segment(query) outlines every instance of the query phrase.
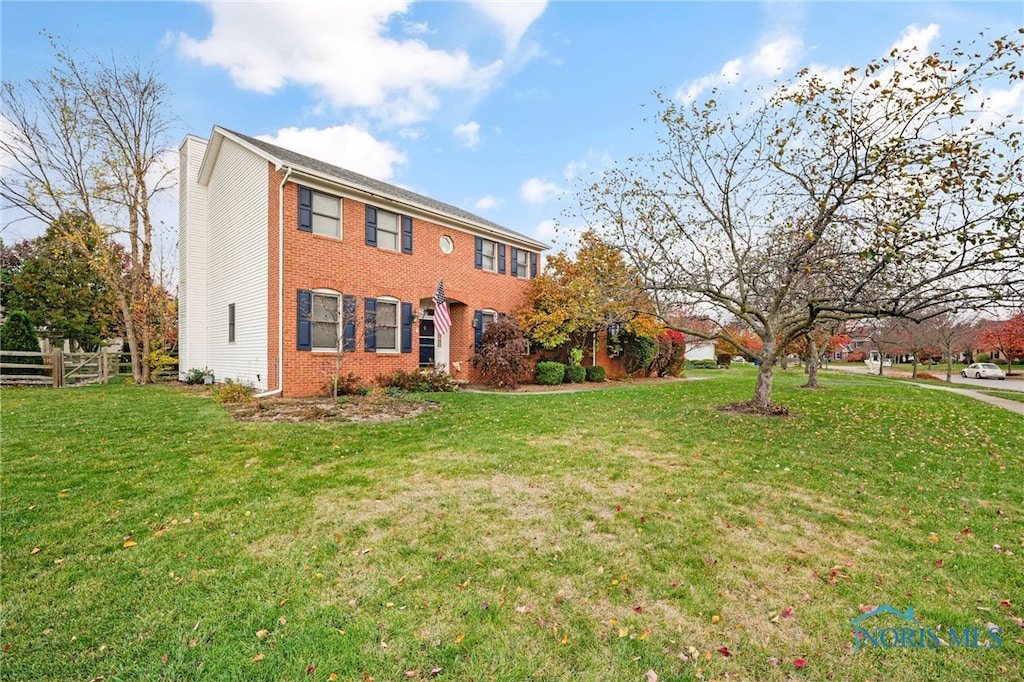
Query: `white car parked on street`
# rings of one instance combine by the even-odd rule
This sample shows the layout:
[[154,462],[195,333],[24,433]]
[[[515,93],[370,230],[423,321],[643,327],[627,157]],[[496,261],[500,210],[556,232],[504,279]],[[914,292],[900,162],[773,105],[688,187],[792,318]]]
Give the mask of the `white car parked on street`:
[[998,366],[992,363],[973,363],[966,367],[961,372],[961,376],[967,378],[972,377],[978,379],[995,379],[1004,380],[1006,375]]

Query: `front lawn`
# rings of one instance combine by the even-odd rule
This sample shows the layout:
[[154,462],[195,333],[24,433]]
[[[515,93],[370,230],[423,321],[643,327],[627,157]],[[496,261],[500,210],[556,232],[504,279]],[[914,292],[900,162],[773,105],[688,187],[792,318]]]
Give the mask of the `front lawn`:
[[[550,395],[440,394],[441,408],[404,420],[381,424],[238,423],[208,397],[165,387],[110,386],[59,390],[2,390],[2,679],[149,680],[647,680],[649,670],[663,680],[859,680],[1022,679],[1024,672],[1024,418],[961,396],[854,375],[824,374],[827,390],[801,391],[802,372],[777,373],[775,399],[796,413],[789,419],[738,417],[712,408],[751,397],[753,369],[706,372],[707,380]],[[1001,628],[1001,648],[867,648],[855,653],[852,621],[879,604],[907,611],[948,643],[950,629],[978,628],[985,644],[989,624]],[[878,627],[901,628],[906,622],[887,614],[874,619]]]

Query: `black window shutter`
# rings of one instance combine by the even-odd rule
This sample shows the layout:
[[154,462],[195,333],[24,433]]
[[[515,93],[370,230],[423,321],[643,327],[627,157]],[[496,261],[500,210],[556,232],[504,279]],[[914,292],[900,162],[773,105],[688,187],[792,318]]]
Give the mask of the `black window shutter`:
[[475,237],[475,269],[482,269],[483,256],[482,247],[482,237]]
[[342,311],[343,319],[343,352],[352,352],[356,350],[356,343],[355,339],[356,329],[356,296],[345,295],[343,298],[343,307]]
[[413,253],[413,219],[409,216],[402,216],[402,232],[401,247],[402,253],[411,254]]
[[506,245],[499,243],[496,246],[498,253],[498,274],[505,274],[506,270]]
[[519,250],[515,246],[510,247],[511,251],[511,276],[519,276],[518,267],[518,254]]
[[368,298],[364,302],[364,350],[369,352],[376,351],[376,299]]
[[312,232],[312,191],[310,188],[299,186],[299,193],[298,229],[302,231]]
[[474,351],[478,351],[480,347],[483,330],[483,317],[481,309],[474,311],[473,325],[474,327]]
[[374,206],[366,205],[365,244],[371,246],[377,247],[377,210]]
[[298,290],[297,295],[297,350],[312,350],[312,322],[311,318],[312,304],[312,292],[305,290]]
[[401,353],[412,353],[412,303],[408,302],[401,302]]
[[530,255],[530,278],[534,278],[537,276],[538,262],[538,254],[531,252]]

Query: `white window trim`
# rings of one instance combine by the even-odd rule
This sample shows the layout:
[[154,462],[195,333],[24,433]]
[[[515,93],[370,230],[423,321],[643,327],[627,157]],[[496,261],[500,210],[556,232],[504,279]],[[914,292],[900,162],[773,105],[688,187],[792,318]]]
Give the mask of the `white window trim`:
[[395,305],[395,345],[394,349],[380,349],[379,336],[376,351],[379,354],[398,355],[401,351],[401,303],[399,299],[389,296],[379,296],[375,298],[378,308],[381,303],[391,304]]
[[[344,201],[343,197],[311,188],[309,188],[312,194],[311,199],[311,223],[310,227],[313,234],[324,237],[342,240],[344,231]],[[326,214],[320,214],[315,211],[316,199],[316,195],[336,200],[338,204],[338,214],[337,221],[338,225],[337,234],[325,234],[321,232],[317,232],[313,224],[315,222],[314,217],[318,215],[326,217],[333,218],[333,216],[326,216]]]
[[494,310],[490,309],[482,309],[481,312],[481,335],[486,331],[487,324],[484,318],[490,315],[493,319],[490,321],[493,322],[498,319],[498,312]]
[[[343,298],[341,293],[332,289],[321,288],[312,290],[312,298],[311,305],[315,308],[316,296],[332,296],[337,298],[338,306],[338,319],[336,322],[336,344],[340,343],[341,326],[343,322]],[[338,349],[337,346],[325,347],[312,345],[312,330],[311,333],[311,352],[318,353],[336,353]],[[312,310],[311,313],[311,327],[315,323],[312,317]]]

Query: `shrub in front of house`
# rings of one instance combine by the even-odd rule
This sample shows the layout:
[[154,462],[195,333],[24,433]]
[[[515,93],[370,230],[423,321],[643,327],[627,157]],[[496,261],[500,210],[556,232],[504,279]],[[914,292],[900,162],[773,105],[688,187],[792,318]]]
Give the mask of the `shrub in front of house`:
[[510,388],[516,388],[523,373],[527,368],[527,355],[529,351],[529,343],[514,318],[502,315],[488,325],[481,336],[479,346],[471,358],[471,365],[478,370],[486,382],[492,385]]
[[659,376],[678,376],[682,373],[685,363],[685,338],[683,334],[674,330],[668,330],[656,338],[657,348],[657,354],[650,368]]
[[979,353],[974,356],[974,362],[979,363],[986,362],[990,362],[990,354],[986,353]]
[[186,373],[183,380],[185,384],[194,385],[202,384],[206,383],[206,379],[209,377],[212,383],[214,376],[213,370],[205,369],[193,368]]
[[[35,327],[26,311],[14,310],[0,329],[0,348],[7,351],[39,353],[41,349]],[[44,359],[40,356],[5,356],[3,362],[7,363],[31,365],[42,365]],[[46,370],[35,368],[9,369],[4,373],[26,375],[44,375]]]
[[228,379],[225,383],[215,388],[214,394],[217,401],[226,404],[246,405],[251,403],[255,400],[254,395],[254,389],[250,386],[240,383]]
[[593,365],[585,368],[586,375],[585,377],[587,382],[604,382],[606,378],[606,372],[605,368],[599,365]]
[[565,371],[565,375],[569,383],[581,383],[585,381],[586,377],[586,368],[580,365],[568,365]]
[[536,382],[541,385],[557,385],[562,383],[565,375],[566,366],[563,363],[551,361],[542,361],[537,363],[536,370]]
[[323,392],[328,396],[337,396],[366,395],[370,389],[363,383],[362,379],[352,372],[345,374],[340,374],[332,378],[328,378]]
[[434,369],[410,372],[399,370],[391,374],[377,376],[377,384],[391,394],[421,392],[453,392],[457,390],[457,385],[454,379],[444,371]]
[[700,360],[691,360],[685,362],[685,369],[717,369],[718,365],[716,361],[712,359],[702,359]]
[[629,333],[624,333],[619,335],[622,343],[624,367],[629,376],[640,373],[646,373],[650,370],[658,354],[658,344],[655,339],[636,335]]

